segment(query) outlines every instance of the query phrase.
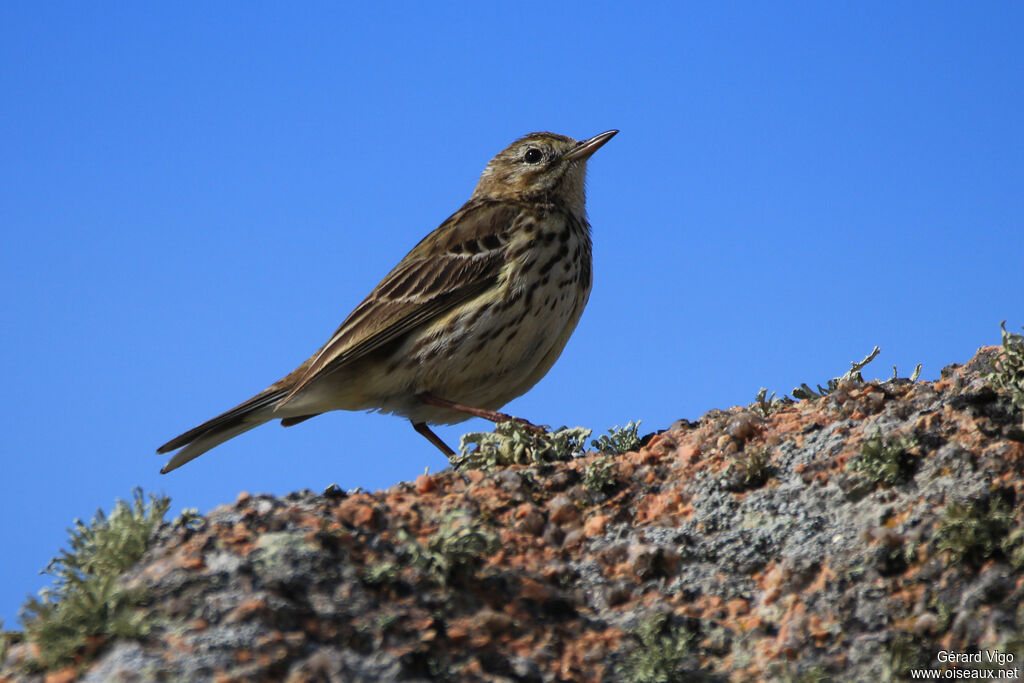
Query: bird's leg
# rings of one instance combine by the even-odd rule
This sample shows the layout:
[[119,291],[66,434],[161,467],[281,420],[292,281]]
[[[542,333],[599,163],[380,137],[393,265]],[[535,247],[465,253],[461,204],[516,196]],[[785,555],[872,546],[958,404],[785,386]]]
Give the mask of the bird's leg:
[[429,428],[425,422],[411,422],[415,430],[426,438],[442,452],[448,457],[454,456],[455,452],[439,437]]
[[534,425],[527,420],[496,411],[472,407],[435,396],[427,391],[416,395],[419,400],[428,405],[449,409],[485,419],[495,423],[499,423],[512,421],[518,423],[528,431],[535,434],[543,434],[547,431],[542,427]]

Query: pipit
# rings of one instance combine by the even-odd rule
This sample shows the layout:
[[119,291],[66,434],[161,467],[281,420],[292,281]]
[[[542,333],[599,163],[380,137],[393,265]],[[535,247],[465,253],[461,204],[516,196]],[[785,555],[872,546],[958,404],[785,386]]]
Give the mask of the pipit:
[[350,314],[324,346],[292,372],[243,403],[165,443],[157,453],[179,450],[160,471],[165,474],[233,437],[277,418],[287,427],[332,410],[371,410],[403,416],[447,456],[454,453],[427,424],[454,424],[475,416],[498,422],[517,420],[536,430],[529,422],[495,411],[530,389],[547,373],[561,353],[584,311],[592,284],[590,225],[585,217],[585,161],[618,132],[613,129],[583,141],[547,132],[529,134],[508,146],[488,163],[469,201],[417,244]]

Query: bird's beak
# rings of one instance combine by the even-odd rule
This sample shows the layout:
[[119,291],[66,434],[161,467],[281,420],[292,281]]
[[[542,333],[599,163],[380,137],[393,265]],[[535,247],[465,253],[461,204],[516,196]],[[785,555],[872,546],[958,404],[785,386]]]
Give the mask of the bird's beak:
[[602,146],[618,133],[618,130],[609,130],[579,143],[578,146],[569,151],[564,155],[563,159],[575,161],[583,161],[587,159]]

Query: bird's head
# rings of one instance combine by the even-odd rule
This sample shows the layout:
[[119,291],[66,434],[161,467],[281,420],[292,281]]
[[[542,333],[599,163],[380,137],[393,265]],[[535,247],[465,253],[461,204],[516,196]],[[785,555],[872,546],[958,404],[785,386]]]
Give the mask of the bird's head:
[[506,198],[545,194],[553,195],[581,213],[583,209],[586,160],[619,131],[610,130],[583,141],[577,141],[569,137],[547,132],[531,133],[514,142],[492,159],[484,170],[474,193],[474,197]]

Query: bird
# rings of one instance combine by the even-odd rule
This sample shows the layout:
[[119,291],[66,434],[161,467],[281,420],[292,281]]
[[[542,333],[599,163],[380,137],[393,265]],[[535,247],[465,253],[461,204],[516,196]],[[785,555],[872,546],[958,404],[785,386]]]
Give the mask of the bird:
[[158,455],[177,451],[160,471],[166,474],[228,440],[276,418],[286,428],[331,410],[374,411],[402,416],[447,457],[455,454],[427,425],[455,424],[476,416],[498,423],[513,420],[535,432],[544,431],[530,422],[496,411],[534,386],[556,362],[581,317],[592,287],[592,244],[585,206],[585,179],[587,159],[619,132],[610,130],[581,141],[551,132],[529,133],[510,144],[487,163],[468,202],[421,240],[344,320],[324,345],[292,372],[239,405],[168,441],[157,449]]

